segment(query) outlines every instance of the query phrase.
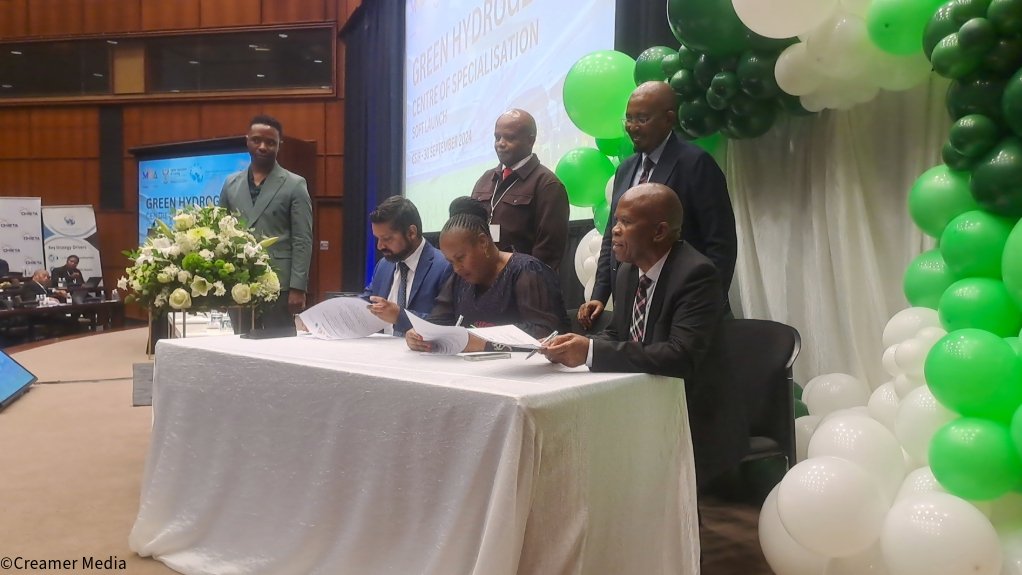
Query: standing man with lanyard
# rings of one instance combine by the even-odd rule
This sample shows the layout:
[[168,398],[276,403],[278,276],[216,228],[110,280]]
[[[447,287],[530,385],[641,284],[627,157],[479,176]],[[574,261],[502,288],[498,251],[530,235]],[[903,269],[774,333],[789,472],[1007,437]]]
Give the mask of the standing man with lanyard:
[[542,165],[533,151],[537,133],[535,120],[529,113],[519,109],[511,109],[499,116],[494,127],[494,148],[500,163],[495,169],[487,170],[474,185],[471,198],[483,204],[488,214],[490,234],[500,251],[528,253],[557,271],[566,248],[568,229],[569,203],[564,185],[551,170]]

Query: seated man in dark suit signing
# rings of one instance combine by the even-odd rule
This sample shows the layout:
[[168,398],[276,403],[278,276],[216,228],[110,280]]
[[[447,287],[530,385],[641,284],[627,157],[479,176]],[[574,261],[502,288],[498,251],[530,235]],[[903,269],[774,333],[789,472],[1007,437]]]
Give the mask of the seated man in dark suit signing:
[[65,265],[53,269],[52,280],[55,286],[62,288],[73,288],[81,286],[84,282],[82,274],[78,267],[80,260],[78,255],[71,255],[67,257]]
[[373,314],[393,325],[393,334],[400,336],[411,327],[406,314],[410,312],[424,318],[432,309],[439,290],[451,274],[451,267],[441,252],[422,237],[421,218],[415,205],[404,197],[394,196],[384,201],[369,215],[373,234],[377,239],[377,248],[384,254],[384,259],[378,262],[370,284],[362,294],[372,302],[369,308]]
[[20,297],[23,302],[28,301],[35,301],[39,295],[44,295],[48,297],[55,297],[64,301],[67,299],[67,292],[63,290],[54,290],[50,287],[51,279],[50,273],[45,270],[41,269],[34,272],[31,279],[23,283],[21,287]]
[[613,291],[619,309],[608,328],[591,339],[577,334],[557,336],[540,351],[551,361],[573,367],[585,364],[593,371],[642,372],[684,379],[698,482],[702,485],[738,462],[747,449],[747,428],[740,401],[724,386],[723,379],[704,372],[702,365],[710,351],[724,311],[720,277],[713,263],[681,238],[684,211],[678,196],[666,185],[646,183],[633,187],[619,199],[611,234],[613,255],[620,263]]

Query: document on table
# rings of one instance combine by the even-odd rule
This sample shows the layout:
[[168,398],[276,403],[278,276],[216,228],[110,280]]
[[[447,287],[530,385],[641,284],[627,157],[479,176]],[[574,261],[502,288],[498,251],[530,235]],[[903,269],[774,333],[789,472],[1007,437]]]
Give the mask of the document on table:
[[520,349],[534,349],[540,347],[540,342],[519,328],[513,325],[495,326],[480,328],[468,328],[457,326],[439,326],[410,314],[409,318],[415,331],[426,340],[433,344],[433,353],[440,354],[456,354],[464,350],[468,342],[469,334],[473,334],[480,338],[490,342],[509,346]]
[[324,301],[302,312],[298,317],[306,330],[315,337],[322,339],[337,340],[352,339],[365,337],[381,330],[388,324],[371,313],[368,308],[368,302],[360,297],[336,297]]
[[515,348],[526,349],[536,349],[540,347],[541,343],[526,332],[514,325],[501,325],[479,328],[470,328],[469,332],[485,340],[495,343],[507,345]]

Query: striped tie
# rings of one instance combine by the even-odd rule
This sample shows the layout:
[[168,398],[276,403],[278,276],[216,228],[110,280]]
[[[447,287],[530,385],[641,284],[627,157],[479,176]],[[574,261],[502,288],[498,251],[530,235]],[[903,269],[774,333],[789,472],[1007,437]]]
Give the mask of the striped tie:
[[639,280],[638,286],[634,303],[630,331],[631,341],[638,342],[642,342],[644,337],[646,305],[647,301],[647,291],[653,281],[645,275],[642,275]]
[[643,169],[638,180],[637,184],[644,184],[648,182],[652,172],[655,166],[655,164],[649,156],[646,156],[643,161]]

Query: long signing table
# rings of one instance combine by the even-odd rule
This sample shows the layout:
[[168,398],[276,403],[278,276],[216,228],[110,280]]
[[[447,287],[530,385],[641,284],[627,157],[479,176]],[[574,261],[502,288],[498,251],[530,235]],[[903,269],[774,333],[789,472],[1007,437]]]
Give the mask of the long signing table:
[[185,574],[474,575],[621,575],[698,574],[699,552],[694,469],[682,381],[643,374],[597,374],[554,366],[539,356],[483,361],[413,353],[401,339],[381,336],[342,342],[298,338],[251,340],[232,337],[161,340],[157,347],[153,394],[154,428],[141,491],[140,509],[130,537],[130,548]]

